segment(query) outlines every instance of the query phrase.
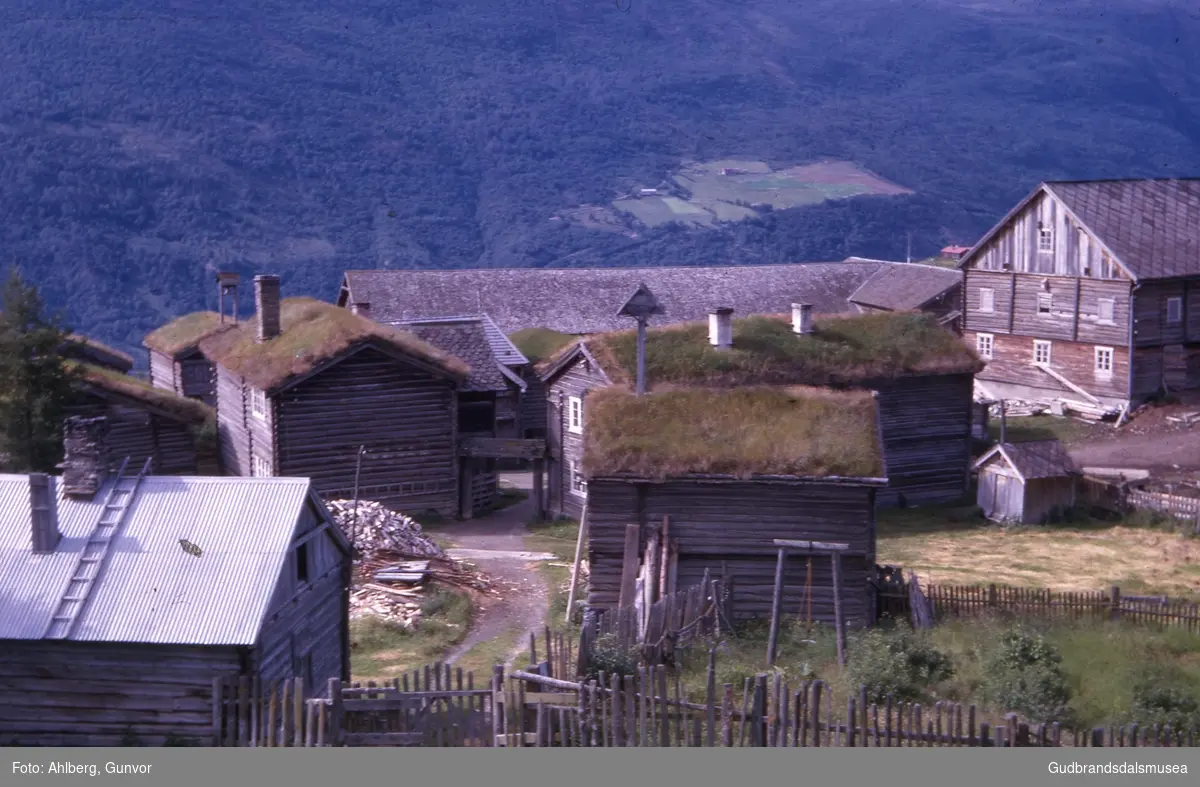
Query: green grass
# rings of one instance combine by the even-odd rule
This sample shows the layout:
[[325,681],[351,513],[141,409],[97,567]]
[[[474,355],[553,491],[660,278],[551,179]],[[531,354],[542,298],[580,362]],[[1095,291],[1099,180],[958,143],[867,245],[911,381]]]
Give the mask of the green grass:
[[561,348],[572,341],[575,337],[571,335],[543,328],[527,328],[512,333],[508,337],[522,354],[526,356],[531,363],[537,363],[550,357]]
[[[914,374],[960,373],[978,371],[982,366],[972,349],[928,315],[912,313],[870,313],[815,318],[813,333],[801,337],[793,332],[790,317],[754,316],[733,320],[732,347],[721,352],[709,344],[707,322],[691,322],[649,329],[646,342],[646,373],[651,386],[850,385]],[[636,375],[636,331],[628,330],[589,337],[589,348],[615,384],[630,384]]]
[[685,389],[657,392],[638,397],[618,388],[595,391],[589,401],[589,419],[583,463],[585,472],[593,476],[628,474],[654,478],[686,474],[833,476],[876,478],[883,474],[877,429],[876,404],[871,392],[771,387],[724,389]]
[[[1099,437],[1114,435],[1114,428],[1108,424],[1084,422],[1071,418],[1043,414],[1034,416],[1008,417],[1006,421],[1006,440],[1011,443],[1056,439],[1061,441],[1066,445],[1071,445]],[[988,423],[989,435],[993,441],[1000,441],[1001,424],[999,418],[991,418]]]
[[220,314],[212,311],[202,311],[184,315],[162,326],[146,335],[143,343],[149,348],[173,357],[185,350],[194,347],[204,338],[221,328]]
[[[563,518],[552,521],[531,523],[527,526],[529,532],[525,539],[525,548],[532,552],[547,552],[556,556],[556,561],[541,561],[537,568],[548,588],[549,602],[545,624],[555,633],[563,633],[575,643],[578,637],[578,627],[573,620],[569,625],[566,621],[567,604],[569,597],[568,586],[578,538],[580,523],[575,520]],[[531,658],[527,648],[521,652],[516,661],[517,665],[526,665]],[[538,658],[544,660],[544,637],[538,637]],[[581,583],[576,592],[576,599],[586,596],[586,587]]]
[[465,593],[440,587],[431,587],[431,592],[421,601],[423,617],[415,630],[409,630],[389,621],[374,617],[359,618],[351,621],[351,671],[354,680],[388,680],[410,670],[438,661],[467,635],[472,621],[472,605],[470,597]]

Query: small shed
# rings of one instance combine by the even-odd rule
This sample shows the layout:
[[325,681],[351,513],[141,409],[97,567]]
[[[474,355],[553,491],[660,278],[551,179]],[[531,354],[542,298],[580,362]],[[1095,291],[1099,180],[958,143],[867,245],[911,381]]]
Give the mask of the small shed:
[[1075,506],[1079,470],[1059,440],[1043,440],[1019,443],[1000,443],[990,449],[977,460],[974,467],[978,473],[977,502],[989,519],[996,521],[1041,524]]

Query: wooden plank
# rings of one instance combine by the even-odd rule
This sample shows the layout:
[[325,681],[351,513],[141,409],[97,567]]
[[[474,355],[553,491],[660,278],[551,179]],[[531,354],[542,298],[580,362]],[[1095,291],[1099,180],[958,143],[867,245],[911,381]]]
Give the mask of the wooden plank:
[[578,583],[578,579],[584,548],[587,541],[588,519],[588,506],[586,501],[583,508],[571,575],[571,579],[566,612],[566,622],[569,626],[572,620],[575,608],[575,600]]
[[625,608],[633,605],[636,591],[636,584],[639,565],[640,528],[637,524],[626,525],[625,544],[620,587],[619,608]]
[[782,602],[784,573],[788,550],[788,546],[777,541],[778,551],[774,587],[767,657],[767,666],[773,666],[775,661]]

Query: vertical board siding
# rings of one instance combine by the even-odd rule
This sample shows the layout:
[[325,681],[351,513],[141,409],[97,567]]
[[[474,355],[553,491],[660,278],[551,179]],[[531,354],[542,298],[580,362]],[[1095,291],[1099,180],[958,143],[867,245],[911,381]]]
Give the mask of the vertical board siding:
[[[699,583],[706,568],[719,577],[724,562],[735,578],[734,615],[740,619],[770,614],[777,556],[774,538],[848,542],[852,553],[843,560],[843,599],[846,619],[862,626],[869,616],[875,556],[875,524],[872,489],[860,487],[762,482],[703,483],[684,479],[643,485],[645,500],[639,500],[638,485],[629,482],[595,481],[589,487],[588,557],[590,562],[588,605],[599,608],[615,608],[619,598],[625,531],[627,524],[641,524],[643,551],[652,531],[669,515],[671,537],[678,542],[679,555],[677,588]],[[826,622],[833,621],[832,583],[828,557],[814,558],[811,596],[814,619]],[[797,555],[789,560],[783,595],[787,614],[796,614],[807,597],[807,558]]]
[[169,734],[207,745],[211,735],[213,679],[239,672],[238,652],[234,647],[202,646],[136,645],[63,641],[7,641],[0,649],[0,745],[39,746],[121,746],[132,736],[145,745],[162,746]]
[[353,496],[358,446],[366,446],[367,454],[362,463],[360,493],[364,498],[378,500],[411,512],[431,510],[451,516],[457,512],[456,396],[453,384],[374,349],[369,347],[275,396],[278,475],[310,477],[319,492],[328,497]]

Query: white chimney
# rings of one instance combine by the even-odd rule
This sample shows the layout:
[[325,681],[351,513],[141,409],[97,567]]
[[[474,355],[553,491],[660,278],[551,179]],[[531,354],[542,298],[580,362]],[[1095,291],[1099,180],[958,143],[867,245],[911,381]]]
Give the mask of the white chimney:
[[732,320],[733,308],[721,307],[709,312],[709,336],[711,345],[720,350],[726,349],[732,346]]
[[792,317],[793,331],[797,334],[803,335],[812,333],[812,309],[811,304],[799,303],[792,303]]
[[29,476],[32,549],[34,553],[43,554],[53,553],[61,538],[58,521],[56,488],[53,478],[45,474],[37,473]]

